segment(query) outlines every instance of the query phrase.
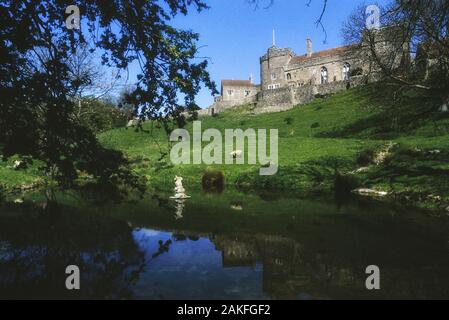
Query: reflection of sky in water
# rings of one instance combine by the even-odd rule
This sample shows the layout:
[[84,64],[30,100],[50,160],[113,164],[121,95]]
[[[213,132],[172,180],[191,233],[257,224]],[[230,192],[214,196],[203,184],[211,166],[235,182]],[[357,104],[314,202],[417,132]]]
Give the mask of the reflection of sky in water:
[[[172,233],[162,232],[145,229],[133,230],[133,237],[140,250],[145,253],[146,266],[133,290],[136,298],[152,298],[173,299],[180,298],[201,299],[236,299],[240,298],[253,299],[261,299],[268,298],[262,291],[262,264],[257,264],[255,268],[249,267],[241,267],[223,268],[221,252],[216,250],[214,245],[208,238],[200,238],[196,241],[188,239],[180,241],[176,241]],[[153,259],[153,255],[159,251],[159,243],[160,239],[164,243],[171,239],[168,251],[161,254]]]

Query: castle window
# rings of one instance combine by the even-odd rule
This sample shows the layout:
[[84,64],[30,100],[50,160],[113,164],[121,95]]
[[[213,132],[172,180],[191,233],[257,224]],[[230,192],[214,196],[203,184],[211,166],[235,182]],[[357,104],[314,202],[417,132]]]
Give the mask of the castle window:
[[233,95],[234,91],[235,90],[228,90],[228,95],[231,96]]
[[249,96],[251,92],[250,90],[245,90],[245,96]]
[[328,71],[326,67],[323,67],[321,70],[321,84],[327,84],[328,82]]
[[271,80],[276,80],[277,78],[276,74],[274,73],[272,73],[271,76]]
[[350,78],[350,65],[349,63],[345,63],[343,67],[343,80],[348,81]]
[[291,80],[292,78],[290,73],[289,74],[288,72],[286,76],[287,80]]

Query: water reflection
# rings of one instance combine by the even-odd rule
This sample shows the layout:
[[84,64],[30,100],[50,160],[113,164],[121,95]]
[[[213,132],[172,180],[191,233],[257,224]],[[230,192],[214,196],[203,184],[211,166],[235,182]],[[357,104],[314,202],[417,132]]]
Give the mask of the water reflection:
[[[449,284],[448,225],[446,220],[422,219],[421,213],[366,202],[344,205],[323,201],[279,198],[273,197],[267,201],[253,195],[235,193],[218,195],[195,194],[186,202],[182,199],[168,201],[169,195],[152,196],[140,203],[112,204],[108,207],[102,206],[75,207],[61,204],[48,210],[37,206],[38,200],[0,209],[0,298],[24,297],[166,299],[281,299],[374,298],[449,298]],[[65,290],[65,267],[70,264],[79,265],[82,276],[80,293]],[[365,290],[365,267],[374,263],[381,267],[381,291],[373,292]],[[240,207],[246,214],[235,214]]]
[[[191,241],[192,235],[185,231],[163,232],[147,229],[141,229],[133,231],[133,236],[139,248],[146,256],[146,264],[142,275],[134,288],[134,294],[140,298],[197,299],[309,299],[355,298],[440,297],[449,297],[447,289],[439,283],[449,283],[446,268],[441,266],[430,267],[425,261],[418,265],[410,265],[406,268],[399,262],[384,264],[382,270],[384,291],[378,293],[366,290],[364,269],[367,265],[366,261],[348,260],[343,256],[335,256],[331,251],[317,250],[293,239],[277,235],[249,234],[221,234],[211,233],[199,234],[196,241]],[[169,243],[169,249],[161,245]],[[444,258],[446,267],[448,261]]]
[[183,199],[176,199],[175,202],[175,220],[178,220],[183,218],[183,211],[185,206],[184,202],[186,201]]
[[[143,256],[132,239],[131,230],[126,222],[117,221],[100,215],[83,215],[78,211],[62,206],[52,207],[51,213],[46,211],[34,213],[27,210],[30,208],[18,208],[25,212],[9,212],[8,208],[3,208],[0,213],[0,298],[67,298],[71,299],[90,298],[132,298],[132,293],[129,289],[137,279],[144,265]],[[68,291],[64,285],[66,277],[65,270],[68,265],[77,265],[81,271],[81,281],[82,285],[80,291]]]
[[[244,298],[263,299],[270,297],[262,289],[262,265],[257,262],[249,268],[239,266],[234,268],[222,266],[222,253],[216,247],[214,242],[203,236],[179,232],[163,232],[147,229],[141,229],[133,231],[133,236],[139,248],[144,254],[146,261],[144,271],[133,289],[134,294],[136,298],[162,299],[240,299]],[[160,243],[166,243],[171,240],[170,250],[154,258],[154,252],[159,250]]]

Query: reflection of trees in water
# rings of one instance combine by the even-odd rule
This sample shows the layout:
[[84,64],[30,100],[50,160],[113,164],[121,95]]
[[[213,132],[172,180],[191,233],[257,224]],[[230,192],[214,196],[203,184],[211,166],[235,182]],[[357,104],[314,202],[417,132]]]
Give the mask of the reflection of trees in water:
[[[58,213],[53,212],[49,215],[45,211],[39,215],[31,216],[30,212],[22,215],[10,217],[4,217],[0,219],[0,238],[2,245],[0,245],[0,297],[11,298],[17,297],[42,298],[131,298],[130,286],[137,281],[144,266],[144,257],[137,249],[131,236],[131,231],[127,223],[90,214],[85,214],[66,208],[61,208]],[[65,270],[68,265],[76,265],[80,268],[81,278],[81,290],[68,291],[65,287]]]
[[[444,284],[449,282],[449,276],[445,270],[449,264],[447,259],[441,259],[442,265],[436,266],[429,274],[429,267],[424,256],[417,260],[410,256],[406,262],[402,256],[390,261],[382,260],[384,252],[379,252],[375,255],[367,254],[363,252],[347,252],[345,256],[337,254],[330,248],[326,248],[318,245],[314,242],[301,242],[286,237],[259,234],[255,235],[235,234],[220,235],[216,234],[210,237],[218,250],[222,251],[223,267],[253,267],[258,263],[263,264],[263,290],[275,299],[294,299],[300,297],[307,297],[324,298],[328,297],[343,298],[369,298],[377,297],[400,298],[433,297],[437,298],[449,297],[449,291]],[[373,261],[383,261],[381,270],[383,291],[374,293],[365,289],[365,269]],[[414,265],[412,260],[419,263],[419,266]]]
[[172,244],[172,241],[170,240],[168,240],[164,242],[161,240],[158,241],[159,246],[158,251],[153,254],[152,257],[153,258],[155,258],[159,256],[164,253],[168,252],[171,244]]

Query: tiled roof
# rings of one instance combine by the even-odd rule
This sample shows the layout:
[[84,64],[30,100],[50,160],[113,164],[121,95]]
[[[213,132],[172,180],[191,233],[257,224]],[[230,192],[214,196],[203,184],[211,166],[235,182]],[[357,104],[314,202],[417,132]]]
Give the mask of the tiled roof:
[[355,48],[355,46],[351,45],[349,46],[345,46],[317,52],[314,52],[310,58],[306,55],[296,56],[291,59],[289,63],[290,64],[295,64],[317,58],[330,56],[335,55],[343,54],[350,51],[350,50]]
[[221,86],[226,86],[243,87],[247,87],[256,86],[249,80],[222,80],[221,84],[223,85]]

